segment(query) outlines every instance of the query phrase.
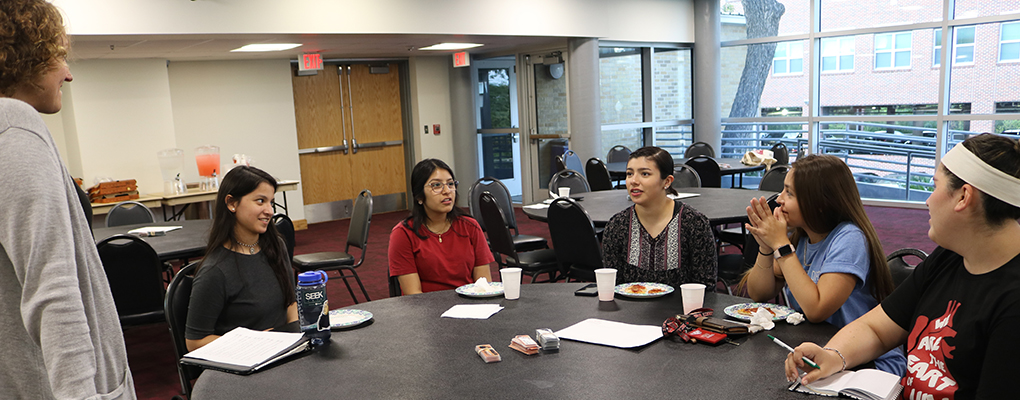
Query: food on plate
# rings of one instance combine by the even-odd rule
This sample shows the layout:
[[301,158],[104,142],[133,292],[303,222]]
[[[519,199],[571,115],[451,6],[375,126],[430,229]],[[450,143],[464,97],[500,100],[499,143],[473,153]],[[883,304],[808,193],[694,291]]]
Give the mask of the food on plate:
[[[635,294],[645,294],[647,290],[647,288],[643,285],[638,284],[634,284],[627,287],[625,291],[628,293]],[[661,292],[661,289],[657,289],[660,290]]]
[[[755,314],[758,310],[759,307],[745,307],[747,308],[742,308],[737,310],[737,313],[749,316]],[[776,313],[768,307],[761,307],[770,313],[775,317]]]
[[659,288],[655,288],[650,290],[646,293],[650,294],[654,294],[663,293],[666,291],[663,289]]

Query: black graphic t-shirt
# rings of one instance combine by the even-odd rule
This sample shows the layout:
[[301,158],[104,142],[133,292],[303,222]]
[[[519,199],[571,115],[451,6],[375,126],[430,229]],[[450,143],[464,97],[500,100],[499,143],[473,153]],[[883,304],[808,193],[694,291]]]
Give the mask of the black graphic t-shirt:
[[993,399],[1016,398],[1016,364],[1020,359],[1020,343],[1015,339],[1020,333],[1020,255],[994,271],[976,276],[966,271],[961,255],[939,247],[889,296],[882,303],[883,309],[891,319],[908,332],[907,343],[907,372],[902,381],[904,399]]

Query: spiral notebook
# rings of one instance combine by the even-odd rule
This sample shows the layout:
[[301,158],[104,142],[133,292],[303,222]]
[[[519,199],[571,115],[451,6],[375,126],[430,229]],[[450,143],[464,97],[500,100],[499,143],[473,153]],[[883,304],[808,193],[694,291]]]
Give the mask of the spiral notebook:
[[265,367],[290,356],[308,350],[308,340],[300,333],[255,331],[240,327],[228,332],[219,338],[194,351],[185,354],[181,359],[181,363],[232,373],[245,375],[253,373]]
[[795,383],[788,389],[791,391],[833,397],[844,396],[860,400],[890,400],[898,398],[902,390],[899,376],[886,372],[874,369],[863,369],[858,371],[844,371],[806,385]]

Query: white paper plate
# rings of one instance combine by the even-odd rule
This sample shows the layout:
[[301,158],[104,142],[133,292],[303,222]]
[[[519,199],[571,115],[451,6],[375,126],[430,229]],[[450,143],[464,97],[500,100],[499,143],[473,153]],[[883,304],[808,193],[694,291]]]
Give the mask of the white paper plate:
[[785,319],[789,315],[795,312],[794,310],[789,307],[768,303],[741,303],[728,306],[723,310],[726,315],[739,320],[750,321],[750,317],[753,312],[751,310],[759,308],[765,308],[771,311],[774,321]]
[[489,282],[491,289],[487,291],[480,291],[474,287],[477,285],[474,283],[464,285],[455,289],[455,292],[462,295],[470,297],[477,297],[482,298],[499,296],[503,295],[504,291],[503,286],[501,282]]
[[372,319],[373,315],[371,312],[362,310],[352,309],[338,309],[329,311],[331,328],[335,329],[352,327],[360,325]]
[[[636,298],[654,298],[664,296],[673,292],[674,292],[674,288],[666,284],[650,282],[634,282],[617,285],[614,289],[614,293],[622,296]],[[638,289],[638,292],[633,292],[632,288]]]

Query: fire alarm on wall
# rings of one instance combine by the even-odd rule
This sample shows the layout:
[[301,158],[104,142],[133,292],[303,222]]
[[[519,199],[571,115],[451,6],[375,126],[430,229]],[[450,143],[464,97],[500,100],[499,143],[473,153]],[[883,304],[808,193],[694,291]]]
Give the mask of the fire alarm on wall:
[[433,124],[433,131],[434,135],[439,135],[440,133],[440,124]]

